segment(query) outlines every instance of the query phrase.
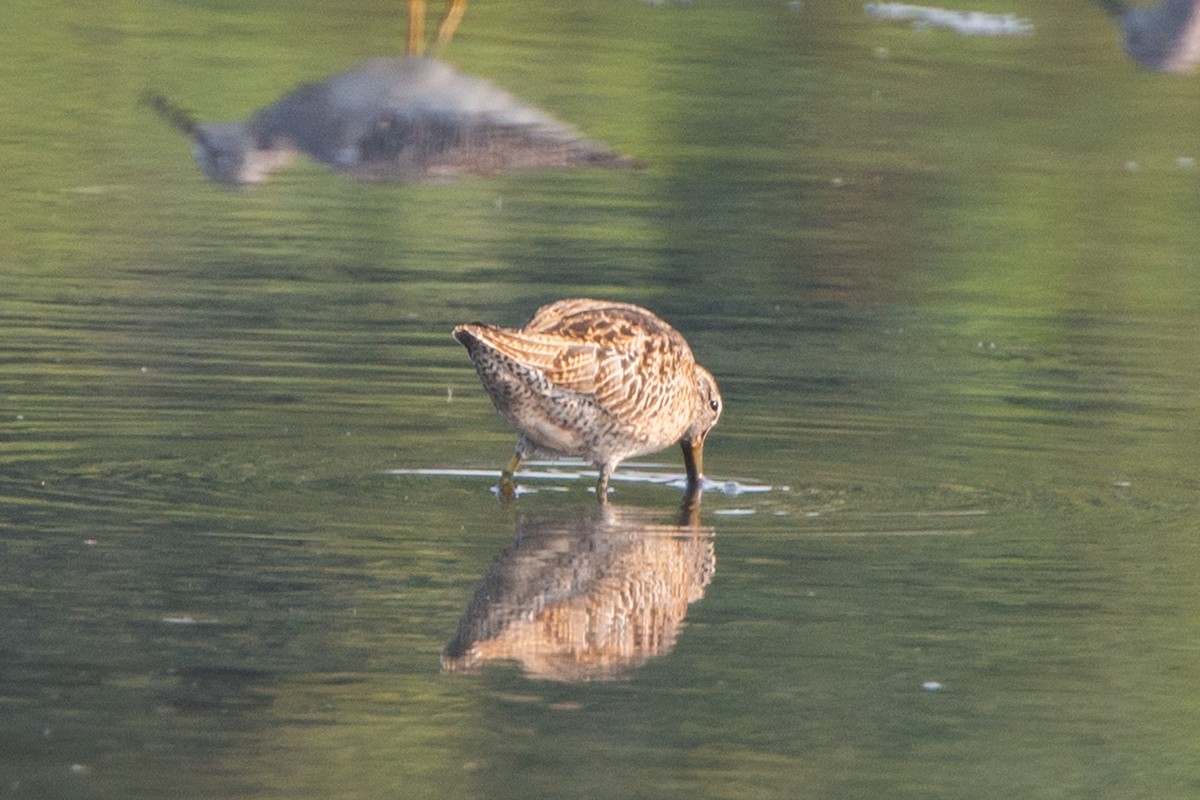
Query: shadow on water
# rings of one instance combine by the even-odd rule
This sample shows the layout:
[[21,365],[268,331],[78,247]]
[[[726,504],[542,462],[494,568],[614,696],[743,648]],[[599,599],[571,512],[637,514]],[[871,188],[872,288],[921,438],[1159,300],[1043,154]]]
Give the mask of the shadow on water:
[[661,510],[611,505],[517,515],[513,543],[497,556],[477,588],[442,659],[443,669],[451,673],[474,673],[490,662],[515,661],[528,677],[568,682],[621,680],[652,659],[666,655],[674,646],[690,604],[702,598],[715,572],[714,528],[699,523],[699,497],[685,500],[675,521],[664,522]]

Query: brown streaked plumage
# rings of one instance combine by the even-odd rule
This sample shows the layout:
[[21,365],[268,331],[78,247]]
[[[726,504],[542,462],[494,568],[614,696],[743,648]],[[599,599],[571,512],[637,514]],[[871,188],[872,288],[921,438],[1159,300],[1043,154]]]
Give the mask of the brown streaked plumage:
[[501,493],[510,497],[515,487],[512,477],[521,460],[537,453],[583,457],[599,469],[597,495],[603,503],[609,480],[620,460],[652,452],[678,442],[683,449],[689,493],[700,491],[703,443],[722,412],[722,400],[713,375],[696,363],[686,340],[666,322],[644,308],[631,304],[585,299],[566,299],[542,307],[522,329],[510,329],[477,322],[457,326],[452,334],[467,350],[496,409],[518,430],[516,453],[501,475]]

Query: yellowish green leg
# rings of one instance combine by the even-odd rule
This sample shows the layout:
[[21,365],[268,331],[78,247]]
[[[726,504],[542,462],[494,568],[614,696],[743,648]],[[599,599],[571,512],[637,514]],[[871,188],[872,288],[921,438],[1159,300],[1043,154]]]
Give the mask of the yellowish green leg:
[[600,467],[599,476],[596,488],[597,499],[600,504],[607,503],[607,496],[608,484],[614,468],[605,465]]
[[521,461],[521,454],[517,451],[501,473],[499,488],[499,495],[502,500],[511,501],[515,499],[516,495],[516,485],[514,477],[516,471]]
[[407,4],[408,10],[408,39],[406,51],[406,55],[421,55],[424,50],[425,4],[425,0],[408,0]]
[[436,36],[436,40],[439,51],[451,40],[465,13],[467,0],[451,0],[447,9],[446,14],[439,27]]

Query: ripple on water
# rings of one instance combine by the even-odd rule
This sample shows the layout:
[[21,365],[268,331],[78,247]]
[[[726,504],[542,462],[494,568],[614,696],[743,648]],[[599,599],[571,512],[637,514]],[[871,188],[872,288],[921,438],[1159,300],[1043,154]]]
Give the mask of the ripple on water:
[[[596,481],[598,473],[578,461],[578,468],[570,462],[525,462],[530,468],[519,470],[514,477],[520,481]],[[628,464],[612,476],[613,483],[647,484],[661,485],[676,489],[685,489],[687,485],[686,476],[681,473],[662,471],[670,465],[663,464]],[[787,490],[751,480],[704,478],[702,487],[705,492],[722,494],[730,497]],[[465,478],[487,477],[496,478],[499,470],[452,468],[398,468],[386,470],[384,474],[411,476]],[[540,490],[560,490],[566,487],[542,487],[535,489],[518,485],[517,494],[525,494]]]

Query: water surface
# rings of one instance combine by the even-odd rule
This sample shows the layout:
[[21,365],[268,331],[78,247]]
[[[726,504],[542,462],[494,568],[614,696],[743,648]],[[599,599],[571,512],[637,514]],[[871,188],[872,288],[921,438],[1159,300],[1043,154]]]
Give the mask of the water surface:
[[[402,47],[403,11],[393,3],[150,3],[13,9],[5,33],[0,258],[0,783],[13,797],[738,797],[1191,797],[1200,783],[1195,730],[1200,285],[1196,143],[1200,82],[1141,71],[1121,55],[1115,31],[1098,6],[1070,1],[985,8],[1031,19],[1032,36],[976,37],[873,20],[855,3],[575,3],[559,6],[474,2],[446,57],[650,165],[644,172],[567,171],[503,175],[444,184],[364,184],[301,162],[249,191],[206,183],[178,135],[136,102],[151,87],[207,118],[239,119],[304,82]],[[706,494],[696,520],[680,520],[680,490],[654,481],[614,480],[613,506],[637,524],[605,529],[584,480],[537,480],[510,512],[489,491],[514,442],[449,329],[470,318],[519,325],[543,302],[567,296],[601,296],[648,305],[680,329],[721,383],[727,411],[705,448],[710,479],[769,491]],[[474,599],[499,574],[525,578],[495,620],[586,633],[570,659],[604,656],[598,626],[623,624],[636,656],[611,669],[547,670],[510,652],[460,671],[443,667]],[[625,472],[681,473],[677,449]]]

